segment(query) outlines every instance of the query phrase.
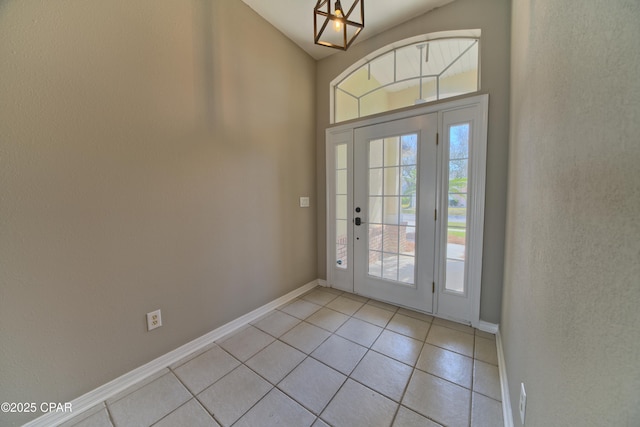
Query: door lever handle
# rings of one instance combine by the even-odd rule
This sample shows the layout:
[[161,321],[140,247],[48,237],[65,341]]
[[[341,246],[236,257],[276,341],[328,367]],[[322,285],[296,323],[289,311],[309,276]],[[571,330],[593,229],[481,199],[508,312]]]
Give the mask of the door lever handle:
[[359,225],[366,223],[362,221],[360,217],[356,217],[354,221],[356,226],[361,226]]

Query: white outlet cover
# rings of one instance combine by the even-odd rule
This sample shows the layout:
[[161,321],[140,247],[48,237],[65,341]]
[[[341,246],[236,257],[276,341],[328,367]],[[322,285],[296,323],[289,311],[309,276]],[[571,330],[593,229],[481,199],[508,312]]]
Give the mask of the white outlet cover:
[[308,197],[300,197],[299,203],[300,205],[300,207],[309,207],[310,205],[310,198]]
[[147,325],[148,331],[150,331],[159,327],[162,326],[161,310],[159,309],[152,312],[150,312],[146,314],[147,320]]
[[526,402],[526,392],[525,390],[524,383],[521,383],[520,399],[519,403],[519,407],[520,419],[523,426],[524,426],[525,422]]

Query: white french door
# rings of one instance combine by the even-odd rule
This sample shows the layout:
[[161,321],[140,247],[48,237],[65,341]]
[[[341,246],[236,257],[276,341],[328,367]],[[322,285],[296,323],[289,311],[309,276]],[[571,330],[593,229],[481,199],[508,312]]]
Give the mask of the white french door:
[[359,294],[428,312],[433,310],[432,286],[434,279],[436,189],[437,167],[437,113],[420,116],[355,129],[354,140],[353,234],[354,238],[354,291]]
[[470,98],[364,120],[331,128],[327,133],[327,282],[332,287],[474,325],[479,324],[485,189],[487,114],[488,96],[481,95]]

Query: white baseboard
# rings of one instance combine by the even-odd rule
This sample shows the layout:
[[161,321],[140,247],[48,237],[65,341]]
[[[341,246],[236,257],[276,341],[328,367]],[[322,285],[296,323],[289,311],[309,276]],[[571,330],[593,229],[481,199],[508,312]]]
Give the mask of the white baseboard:
[[501,335],[498,328],[496,335],[496,340],[498,360],[501,390],[503,414],[504,427],[513,427],[513,417],[510,399],[509,388],[507,378],[507,374]]
[[119,377],[71,401],[72,413],[62,412],[50,412],[24,425],[23,427],[47,427],[56,426],[80,414],[105,401],[109,398],[177,362],[190,354],[199,350],[228,334],[233,332],[259,318],[270,311],[307,292],[319,284],[320,280],[315,280],[226,324],[158,358]]
[[500,325],[487,322],[480,320],[478,324],[477,329],[481,330],[481,331],[497,335],[499,330],[499,326]]
[[322,279],[317,279],[317,282],[319,286],[325,287],[329,287],[328,282],[326,280]]

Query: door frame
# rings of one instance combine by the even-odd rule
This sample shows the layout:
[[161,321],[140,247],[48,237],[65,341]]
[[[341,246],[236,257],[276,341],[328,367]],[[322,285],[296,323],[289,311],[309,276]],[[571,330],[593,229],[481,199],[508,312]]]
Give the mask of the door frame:
[[[476,108],[477,126],[475,126],[472,165],[469,176],[473,183],[473,202],[468,206],[469,218],[469,257],[465,279],[468,290],[468,316],[464,319],[439,312],[438,301],[443,285],[443,241],[447,223],[438,218],[436,242],[436,281],[432,315],[471,324],[475,327],[479,326],[481,286],[486,176],[486,157],[488,114],[488,93],[399,110],[339,124],[326,129],[326,229],[327,283],[330,287],[354,293],[353,241],[349,245],[347,268],[335,268],[336,250],[335,240],[336,230],[334,218],[335,208],[335,175],[334,150],[337,145],[346,144],[350,161],[353,162],[354,129],[432,113],[438,113],[439,157],[442,160],[443,145],[443,117],[446,112],[468,108]],[[350,216],[347,221],[349,237],[353,238],[353,164],[348,170],[348,185],[350,189],[347,200],[347,208]],[[442,178],[445,171],[441,160],[438,172],[440,179],[437,185],[437,209],[442,212],[441,205],[447,201],[443,196]]]
[[[438,116],[436,112],[369,126],[356,128],[354,132],[354,182],[353,193],[355,206],[362,206],[363,212],[359,214],[355,211],[353,216],[363,216],[365,221],[362,227],[354,227],[354,236],[356,240],[354,248],[354,292],[361,295],[403,305],[409,308],[429,313],[433,313],[433,299],[432,284],[435,280],[435,257],[437,229],[435,218],[431,215],[425,215],[421,212],[434,212],[437,206],[438,158],[437,140]],[[395,137],[399,139],[404,134],[414,134],[416,138],[417,198],[416,211],[419,215],[416,220],[414,263],[414,283],[408,284],[368,274],[369,244],[370,246],[368,227],[371,222],[371,207],[369,203],[369,141]],[[390,224],[381,218],[380,223]],[[398,167],[402,162],[398,158]]]

